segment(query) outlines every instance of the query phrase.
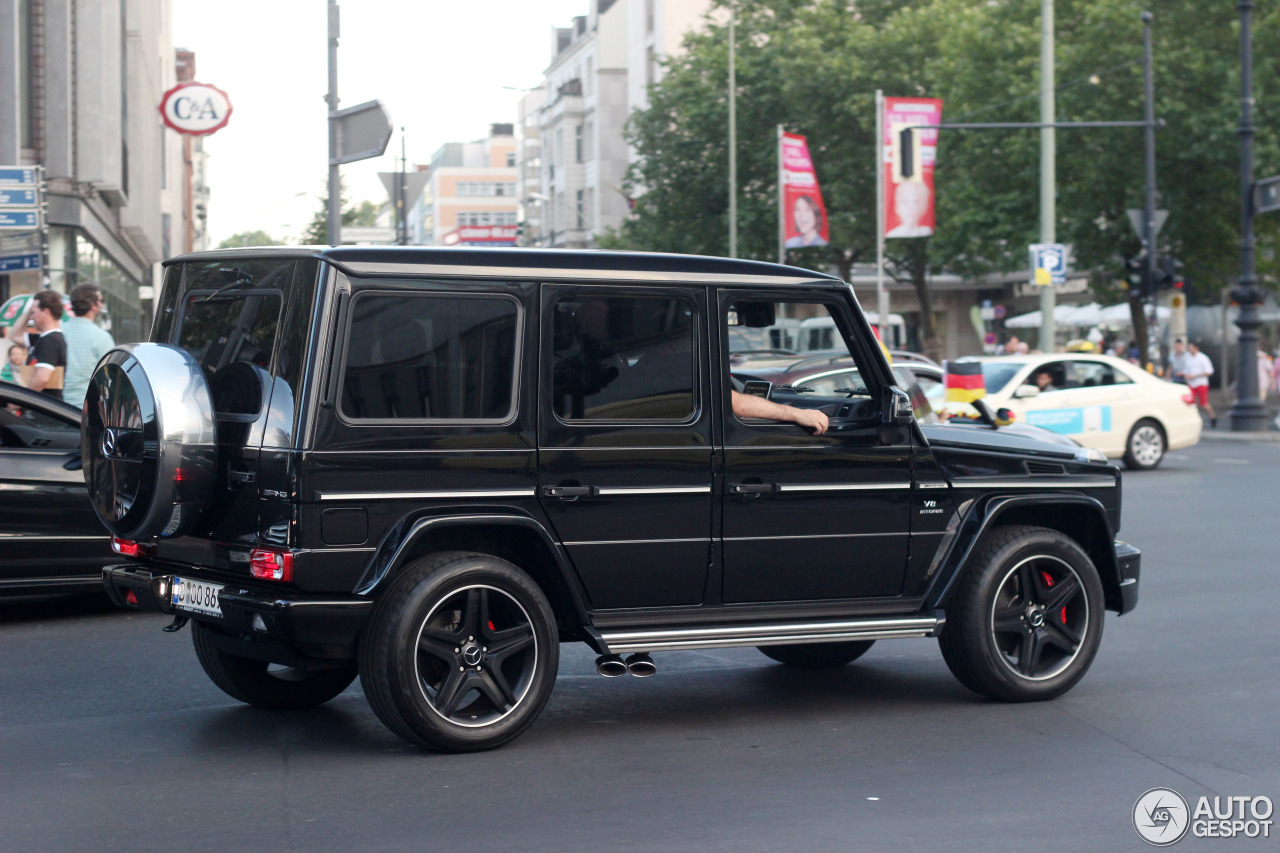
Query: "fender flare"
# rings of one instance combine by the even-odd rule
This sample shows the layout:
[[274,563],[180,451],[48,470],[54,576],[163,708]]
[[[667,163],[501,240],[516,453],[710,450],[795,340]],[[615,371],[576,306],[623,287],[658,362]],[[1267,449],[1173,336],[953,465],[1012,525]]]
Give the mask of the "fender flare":
[[1107,548],[1096,548],[1091,552],[1084,543],[1080,543],[1094,562],[1109,598],[1113,589],[1118,599],[1119,587],[1121,580],[1119,566],[1114,547],[1114,534],[1105,507],[1095,498],[1079,494],[1040,494],[1017,496],[992,496],[976,501],[961,520],[948,550],[942,558],[940,568],[935,574],[934,580],[925,593],[922,611],[944,607],[954,589],[956,582],[972,559],[979,544],[987,531],[999,524],[1001,518],[1012,509],[1030,506],[1060,506],[1068,504],[1084,507],[1095,515],[1105,533]]
[[563,549],[543,525],[535,518],[504,509],[499,511],[433,515],[426,517],[406,517],[392,527],[384,537],[353,591],[360,596],[374,597],[388,581],[417,540],[428,533],[451,527],[490,525],[519,527],[533,531],[540,538],[555,560],[556,568],[569,593],[581,624],[589,628],[591,624],[585,604],[585,596],[569,560]]

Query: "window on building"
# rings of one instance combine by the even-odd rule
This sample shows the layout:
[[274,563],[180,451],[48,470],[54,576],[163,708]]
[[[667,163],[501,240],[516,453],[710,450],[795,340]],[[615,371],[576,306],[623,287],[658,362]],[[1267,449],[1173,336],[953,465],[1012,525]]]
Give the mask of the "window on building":
[[575,162],[580,163],[584,162],[584,127],[580,124],[575,126]]
[[514,301],[501,297],[467,296],[395,292],[366,292],[353,298],[340,408],[345,417],[362,420],[410,419],[502,421],[513,412],[518,308]]
[[594,87],[593,58],[588,58],[585,64],[586,72],[583,78],[583,87],[584,95],[591,95]]
[[653,46],[646,47],[645,76],[646,85],[650,86],[654,84],[656,79],[656,58]]
[[595,211],[594,188],[588,187],[585,191],[585,223],[587,228],[593,228],[595,224]]
[[554,412],[563,421],[686,421],[695,413],[693,304],[686,298],[664,296],[612,296],[586,291],[555,302],[553,319],[552,399]]
[[558,163],[563,162],[564,148],[564,138],[563,127],[556,129],[555,140],[555,150],[553,153],[554,161]]
[[508,168],[512,168],[516,166],[516,155],[513,151],[506,154],[506,165]]
[[585,215],[584,190],[580,189],[576,191],[576,228],[580,230],[585,227]]
[[594,123],[589,120],[585,123],[584,136],[585,158],[588,162],[594,160],[595,155],[594,146],[595,139],[594,130]]
[[654,0],[645,0],[645,29],[647,33],[652,33],[655,25],[655,19]]

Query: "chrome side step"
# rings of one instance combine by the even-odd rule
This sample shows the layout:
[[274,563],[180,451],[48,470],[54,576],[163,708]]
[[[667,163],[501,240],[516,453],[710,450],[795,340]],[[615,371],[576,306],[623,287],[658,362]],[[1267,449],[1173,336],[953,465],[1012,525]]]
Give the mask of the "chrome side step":
[[899,618],[881,618],[715,626],[692,626],[675,628],[605,631],[600,632],[608,654],[773,645],[923,637],[936,636],[941,630],[945,621],[942,611],[935,611],[934,615]]

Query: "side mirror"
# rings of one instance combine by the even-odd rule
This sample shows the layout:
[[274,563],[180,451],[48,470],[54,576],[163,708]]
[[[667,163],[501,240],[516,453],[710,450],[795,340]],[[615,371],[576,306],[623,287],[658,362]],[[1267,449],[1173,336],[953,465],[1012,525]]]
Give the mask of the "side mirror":
[[891,385],[888,389],[884,418],[884,422],[899,426],[907,426],[911,424],[914,418],[914,410],[910,396],[906,390]]
[[1013,394],[1014,398],[1031,398],[1038,397],[1041,392],[1038,386],[1034,385],[1023,384],[1016,389]]

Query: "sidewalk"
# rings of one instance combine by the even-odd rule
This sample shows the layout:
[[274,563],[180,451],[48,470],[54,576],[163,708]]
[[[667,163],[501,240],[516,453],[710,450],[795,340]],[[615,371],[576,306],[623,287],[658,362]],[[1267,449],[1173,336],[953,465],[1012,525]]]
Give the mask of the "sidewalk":
[[1209,395],[1211,404],[1218,415],[1216,428],[1211,428],[1205,419],[1201,440],[1242,441],[1257,441],[1280,442],[1280,429],[1276,425],[1277,409],[1274,395],[1267,401],[1269,430],[1265,431],[1254,431],[1236,432],[1231,430],[1230,410],[1234,397],[1229,390],[1211,389]]

